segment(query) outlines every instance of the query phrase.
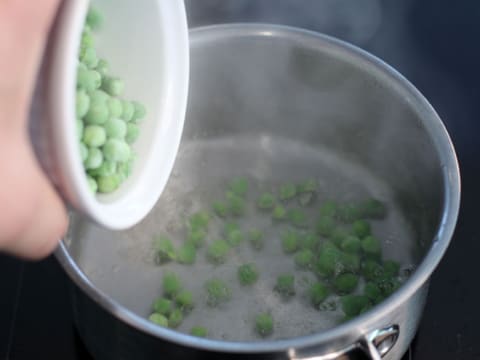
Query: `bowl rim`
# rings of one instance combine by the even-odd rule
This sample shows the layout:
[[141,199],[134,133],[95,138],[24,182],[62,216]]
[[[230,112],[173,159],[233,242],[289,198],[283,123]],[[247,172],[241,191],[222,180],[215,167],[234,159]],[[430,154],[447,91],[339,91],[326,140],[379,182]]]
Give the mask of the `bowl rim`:
[[62,266],[76,285],[105,310],[132,327],[154,337],[193,348],[233,353],[260,353],[284,351],[294,348],[307,348],[340,340],[347,345],[354,343],[373,329],[369,328],[387,318],[393,309],[399,307],[415,294],[420,287],[425,284],[440,261],[448,246],[453,235],[458,215],[460,203],[460,176],[458,163],[453,145],[445,127],[437,113],[425,98],[409,81],[393,68],[375,56],[347,42],[319,33],[289,26],[268,24],[237,23],[205,26],[190,30],[190,44],[192,48],[209,42],[229,39],[233,37],[270,37],[285,38],[318,48],[323,47],[331,51],[339,52],[362,63],[365,67],[380,74],[414,100],[420,109],[425,128],[431,139],[442,164],[442,176],[445,183],[442,216],[430,249],[411,277],[390,297],[367,312],[349,321],[318,333],[286,339],[272,340],[264,340],[260,342],[237,342],[198,338],[154,325],[147,320],[129,310],[95,287],[71,257],[64,243],[61,243],[55,254]]
[[[186,112],[189,76],[189,56],[188,27],[183,3],[176,1],[155,1],[160,20],[163,58],[159,70],[165,80],[161,87],[163,92],[156,97],[160,105],[158,117],[152,121],[156,123],[149,145],[142,158],[142,166],[138,168],[127,187],[120,188],[118,193],[96,195],[91,192],[83,168],[76,132],[76,122],[64,119],[75,119],[75,84],[78,62],[78,52],[85,20],[90,1],[69,1],[62,3],[53,32],[53,43],[50,67],[56,71],[50,71],[47,85],[48,105],[54,124],[51,131],[56,168],[56,180],[63,195],[70,205],[84,213],[102,226],[115,230],[125,229],[131,227],[143,219],[152,209],[163,191],[173,166],[180,142]],[[160,163],[157,159],[162,159],[161,166],[155,165]]]

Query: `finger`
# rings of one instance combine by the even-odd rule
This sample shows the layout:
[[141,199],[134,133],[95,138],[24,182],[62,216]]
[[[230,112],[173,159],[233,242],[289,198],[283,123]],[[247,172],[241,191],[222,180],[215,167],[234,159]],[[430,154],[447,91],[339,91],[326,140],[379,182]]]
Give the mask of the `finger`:
[[4,137],[2,143],[5,151],[0,152],[0,166],[4,170],[0,190],[0,203],[2,207],[2,212],[0,218],[0,250],[19,256],[32,259],[38,259],[46,256],[53,250],[66,231],[68,221],[63,203],[41,171],[32,154],[28,141],[25,136],[21,138],[12,137],[8,138]]
[[16,256],[34,260],[43,258],[52,253],[64,235],[67,228],[68,221],[63,204],[58,197],[49,184],[42,184],[39,188],[42,192],[38,200],[37,207],[33,210],[33,215],[27,223],[24,231],[15,239],[7,244],[4,250],[9,253]]
[[15,126],[19,131],[24,131],[25,121],[5,122],[8,116],[15,119],[19,118],[26,119],[31,96],[48,34],[50,25],[60,0],[1,0],[0,5],[0,71],[2,75],[0,82],[0,124]]

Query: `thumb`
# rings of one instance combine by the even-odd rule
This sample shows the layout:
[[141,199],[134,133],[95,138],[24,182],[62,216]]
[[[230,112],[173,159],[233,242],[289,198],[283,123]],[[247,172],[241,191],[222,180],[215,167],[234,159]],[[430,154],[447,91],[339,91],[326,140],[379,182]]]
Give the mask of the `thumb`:
[[50,253],[63,235],[67,226],[67,217],[63,204],[41,170],[34,156],[27,133],[27,120],[34,84],[51,22],[60,0],[2,0],[0,4],[0,75],[0,157],[0,166],[2,173],[0,180],[0,204],[3,208],[0,212],[0,248],[15,255],[31,258],[41,258]]

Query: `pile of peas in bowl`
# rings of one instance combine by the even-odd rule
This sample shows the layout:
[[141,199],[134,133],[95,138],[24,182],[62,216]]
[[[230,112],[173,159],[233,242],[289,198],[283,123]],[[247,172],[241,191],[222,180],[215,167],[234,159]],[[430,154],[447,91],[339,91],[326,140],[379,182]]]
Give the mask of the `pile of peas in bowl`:
[[144,105],[137,101],[132,101],[122,98],[125,84],[121,79],[112,75],[109,70],[109,65],[106,60],[98,57],[95,45],[94,33],[101,25],[102,20],[100,14],[94,9],[89,9],[81,40],[77,78],[76,105],[77,127],[81,157],[90,189],[95,193],[112,193],[130,176],[135,155],[132,145],[139,136],[139,121],[145,117],[146,113]]

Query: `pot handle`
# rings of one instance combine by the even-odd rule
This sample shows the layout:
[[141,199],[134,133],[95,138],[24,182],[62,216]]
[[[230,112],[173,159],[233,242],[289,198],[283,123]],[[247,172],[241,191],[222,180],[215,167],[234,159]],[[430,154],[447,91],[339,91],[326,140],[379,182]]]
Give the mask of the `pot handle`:
[[359,351],[363,352],[366,357],[371,360],[381,360],[394,346],[400,334],[400,330],[398,325],[392,325],[390,326],[372,331],[361,338],[356,343],[336,352],[324,355],[320,355],[300,356],[293,350],[289,352],[289,356],[290,360],[331,360],[340,359],[344,360],[349,359],[353,359],[353,353]]

